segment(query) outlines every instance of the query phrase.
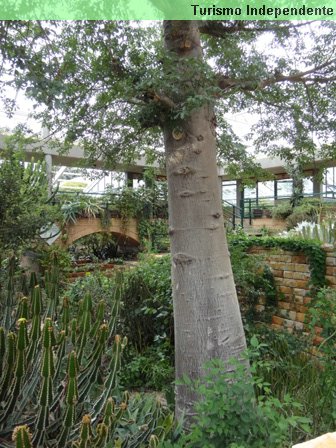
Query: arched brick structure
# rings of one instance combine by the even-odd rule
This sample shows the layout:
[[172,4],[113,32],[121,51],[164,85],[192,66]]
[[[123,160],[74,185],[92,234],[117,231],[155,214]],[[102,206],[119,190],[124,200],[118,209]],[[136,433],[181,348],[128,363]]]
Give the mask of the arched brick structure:
[[78,218],[75,223],[68,223],[65,230],[67,237],[66,239],[61,236],[55,241],[55,244],[65,247],[69,247],[77,240],[88,235],[100,232],[107,232],[117,236],[117,237],[131,245],[139,245],[139,238],[137,228],[137,221],[134,219],[130,219],[125,225],[120,218],[111,218],[109,227],[102,227],[101,220],[98,218]]

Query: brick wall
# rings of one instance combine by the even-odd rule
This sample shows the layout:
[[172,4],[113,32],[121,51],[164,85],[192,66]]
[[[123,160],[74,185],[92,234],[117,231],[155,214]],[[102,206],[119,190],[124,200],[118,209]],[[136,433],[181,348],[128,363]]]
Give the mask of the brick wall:
[[[264,260],[271,268],[279,294],[278,306],[273,315],[271,326],[276,329],[285,329],[291,333],[295,331],[303,331],[307,330],[306,321],[306,316],[307,308],[311,300],[309,283],[310,277],[309,261],[303,253],[254,246],[249,251],[249,253],[263,256]],[[323,246],[326,253],[326,278],[330,287],[336,288],[336,248],[329,246]],[[256,309],[260,312],[263,311],[265,306],[265,299],[261,298],[260,302]],[[322,339],[319,335],[323,329],[316,327],[316,335],[315,342],[319,343]]]

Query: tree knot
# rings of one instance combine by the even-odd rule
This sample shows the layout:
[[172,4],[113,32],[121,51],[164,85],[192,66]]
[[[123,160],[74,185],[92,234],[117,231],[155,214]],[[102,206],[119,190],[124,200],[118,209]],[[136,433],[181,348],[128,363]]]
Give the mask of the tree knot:
[[182,253],[178,253],[172,257],[175,264],[183,265],[187,265],[192,263],[196,259],[190,255]]

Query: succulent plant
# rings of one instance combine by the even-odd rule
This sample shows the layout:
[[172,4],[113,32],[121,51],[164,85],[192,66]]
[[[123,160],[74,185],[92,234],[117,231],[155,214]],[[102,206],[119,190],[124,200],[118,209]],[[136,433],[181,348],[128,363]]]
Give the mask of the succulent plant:
[[[119,445],[125,448],[145,446],[155,447],[158,440],[162,440],[171,428],[173,420],[153,397],[138,397],[120,393],[117,376],[121,373],[121,355],[128,338],[114,335],[119,312],[120,288],[117,282],[110,303],[100,302],[96,305],[94,298],[86,294],[81,305],[77,307],[71,304],[65,295],[61,301],[58,270],[55,259],[51,270],[45,277],[45,288],[37,283],[36,275],[32,277],[29,285],[24,284],[25,291],[17,290],[18,284],[14,279],[14,262],[9,268],[5,299],[0,311],[5,316],[0,331],[0,436],[4,448],[11,447],[28,448],[85,447],[100,448]],[[16,325],[13,316],[17,318]]]

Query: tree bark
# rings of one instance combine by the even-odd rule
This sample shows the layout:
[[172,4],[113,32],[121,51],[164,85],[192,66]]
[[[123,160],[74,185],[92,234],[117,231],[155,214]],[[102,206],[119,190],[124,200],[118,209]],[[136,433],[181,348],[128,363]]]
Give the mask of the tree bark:
[[[192,111],[188,118],[178,124],[167,121],[164,126],[164,134],[167,170],[169,214],[169,231],[171,243],[173,292],[175,328],[175,346],[176,378],[180,379],[184,374],[193,379],[200,378],[204,372],[202,367],[206,361],[215,358],[225,360],[239,357],[246,346],[245,339],[226,240],[217,171],[216,156],[216,145],[213,108],[210,103]],[[185,65],[185,58],[202,58],[198,22],[186,21],[165,21],[164,26],[165,49],[176,54],[176,66],[171,68],[181,74]],[[176,419],[184,415],[188,424],[194,414],[195,394],[183,385],[177,385],[176,390]],[[180,96],[183,97],[183,85]]]

